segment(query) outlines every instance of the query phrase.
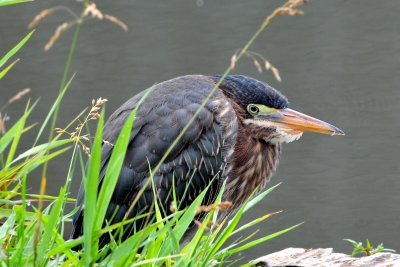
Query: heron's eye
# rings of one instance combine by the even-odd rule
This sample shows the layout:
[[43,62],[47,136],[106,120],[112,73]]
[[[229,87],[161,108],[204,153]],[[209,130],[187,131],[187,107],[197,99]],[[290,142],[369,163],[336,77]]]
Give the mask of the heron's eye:
[[259,111],[259,107],[253,104],[249,104],[247,107],[247,109],[249,113],[254,115],[258,114],[260,110]]
[[247,110],[251,115],[255,116],[256,115],[269,115],[278,112],[278,110],[274,108],[269,107],[265,105],[259,104],[250,104],[247,106]]

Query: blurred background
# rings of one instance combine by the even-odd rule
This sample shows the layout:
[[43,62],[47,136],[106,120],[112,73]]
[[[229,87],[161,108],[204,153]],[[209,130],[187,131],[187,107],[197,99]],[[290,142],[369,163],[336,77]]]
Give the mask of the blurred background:
[[[277,82],[270,72],[258,73],[251,59],[244,58],[238,62],[233,73],[248,75],[269,83],[281,91],[289,98],[292,108],[334,124],[346,132],[345,137],[332,137],[306,133],[301,140],[284,146],[280,166],[270,184],[282,182],[281,186],[248,213],[249,220],[273,211],[284,210],[281,214],[258,226],[258,237],[304,221],[302,226],[287,234],[246,252],[244,258],[252,259],[288,247],[303,247],[307,248],[332,247],[337,251],[350,253],[353,247],[342,238],[349,238],[359,241],[369,238],[373,244],[383,242],[385,247],[400,250],[400,24],[400,2],[396,0],[377,1],[373,0],[320,0],[311,2],[303,7],[305,16],[278,16],[250,49],[265,56],[281,71],[282,83]],[[173,0],[167,1],[145,0],[98,0],[96,5],[101,11],[115,16],[127,24],[129,31],[125,32],[113,24],[105,21],[91,20],[84,23],[70,72],[77,73],[63,102],[56,127],[63,127],[95,98],[102,97],[109,100],[106,107],[107,115],[132,96],[155,83],[186,74],[208,74],[223,73],[230,63],[231,56],[246,43],[266,17],[284,1],[260,0],[247,1],[233,0]],[[42,122],[57,95],[73,32],[73,28],[63,34],[50,51],[44,53],[43,48],[58,25],[73,18],[68,13],[60,11],[44,19],[38,27],[34,35],[17,55],[21,60],[0,84],[0,107],[20,89],[32,88],[31,99],[41,99],[32,116],[34,122]],[[82,4],[72,0],[38,1],[18,6],[2,8],[0,16],[0,53],[4,54],[28,33],[27,25],[40,10],[58,5],[67,6],[79,14]],[[69,159],[67,154],[50,163],[47,193],[56,194],[65,180]],[[11,121],[21,115],[25,106],[25,100],[6,108]],[[37,177],[30,177],[31,193],[38,193],[41,175],[38,171]],[[31,146],[36,135],[33,131],[23,142],[27,149]],[[75,176],[72,192],[77,192],[81,177]]]

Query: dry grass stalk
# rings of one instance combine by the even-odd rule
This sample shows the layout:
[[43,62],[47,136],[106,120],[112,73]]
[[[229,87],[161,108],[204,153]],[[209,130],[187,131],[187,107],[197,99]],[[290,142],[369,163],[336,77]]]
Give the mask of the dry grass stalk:
[[95,120],[99,118],[100,118],[99,109],[109,100],[100,97],[100,98],[96,99],[98,100],[93,99],[92,102],[92,107],[90,111],[89,112],[89,116],[88,114],[89,120]]
[[85,17],[90,16],[97,19],[102,20],[104,19],[109,21],[115,24],[125,31],[128,31],[128,28],[126,24],[122,21],[116,17],[109,14],[104,14],[99,10],[94,2],[93,2],[89,4],[84,11],[83,16]]
[[73,25],[77,22],[75,21],[71,21],[69,22],[65,22],[58,26],[54,33],[51,37],[47,44],[45,45],[44,50],[47,51],[53,46],[56,41],[60,38],[61,34],[71,27]]
[[277,81],[281,82],[282,81],[281,78],[279,71],[268,59],[259,54],[258,54],[264,61],[264,66],[267,71],[271,71]]
[[305,4],[309,2],[309,0],[289,0],[288,5],[288,6],[292,8]]
[[20,91],[15,95],[8,101],[8,104],[10,104],[16,101],[21,99],[24,96],[30,93],[31,91],[31,89],[30,88],[26,88]]
[[6,129],[5,122],[9,120],[9,118],[6,113],[5,115],[4,113],[4,116],[0,111],[0,135],[4,135],[5,134],[7,130]]
[[113,144],[112,143],[108,141],[103,139],[103,144],[108,145],[113,147],[115,145]]
[[105,19],[115,24],[121,28],[125,31],[127,32],[128,30],[128,28],[126,24],[125,23],[114,16],[107,14],[105,14],[104,16],[104,20]]
[[172,201],[169,208],[172,213],[175,213],[177,210],[177,206],[175,202],[176,201]]
[[49,9],[42,10],[39,14],[35,16],[33,20],[29,23],[28,28],[31,29],[38,25],[44,18],[52,14],[57,9],[53,8],[47,8]]
[[304,12],[302,10],[291,8],[293,7],[283,7],[279,8],[274,11],[275,15],[287,15],[291,16],[298,15],[304,15]]
[[272,65],[267,59],[266,61],[265,59],[264,66],[266,70],[270,70],[272,66]]
[[6,104],[1,107],[0,108],[0,135],[2,135],[6,133],[6,125],[5,127],[6,121],[10,120],[9,119],[9,116],[6,116],[8,115],[1,112],[6,109],[6,107],[14,102],[19,100],[24,96],[30,93],[31,91],[31,89],[30,88],[26,88],[20,91],[11,98],[10,98]]
[[282,82],[282,80],[279,72],[278,69],[273,66],[271,66],[271,72],[272,72],[274,76],[277,81]]
[[263,68],[259,60],[261,60],[264,62],[264,66],[265,70],[270,71],[271,71],[277,81],[281,82],[282,80],[279,71],[267,58],[260,54],[255,52],[249,51],[244,51],[240,49],[238,49],[231,58],[231,66],[232,70],[235,66],[237,61],[237,56],[238,54],[243,52],[245,55],[253,60],[253,63],[257,70],[260,74],[263,70]]
[[213,210],[221,211],[226,210],[232,206],[232,203],[228,201],[225,201],[218,204],[204,205],[199,206],[197,209],[196,213],[198,214],[202,212],[209,212]]
[[303,15],[304,13],[303,11],[295,9],[294,8],[304,4],[308,2],[308,0],[288,0],[284,5],[274,10],[264,21],[261,27],[265,27],[272,19],[278,15]]
[[209,221],[206,225],[197,220],[194,220],[194,222],[198,228],[202,228],[206,230],[207,231],[209,231],[212,226],[220,227],[218,223],[215,223],[211,221]]
[[80,135],[80,132],[78,135],[77,133],[82,130],[83,126],[83,123],[79,123],[78,127],[76,127],[75,132],[69,132],[64,129],[58,128],[55,129],[55,131],[59,134],[64,133],[70,136],[74,143],[78,144],[82,149],[85,154],[89,157],[90,157],[90,148],[82,141],[89,141],[88,135]]
[[[71,132],[70,132],[65,129],[59,128],[55,128],[55,131],[59,134],[66,134],[70,136],[74,143],[79,145],[87,156],[90,157],[90,148],[84,143],[90,141],[90,137],[88,134],[82,135],[81,133],[85,124],[89,121],[92,120],[96,120],[100,118],[100,114],[99,112],[101,108],[107,101],[107,99],[101,98],[100,96],[100,98],[92,100],[92,106],[88,114],[85,118],[83,122],[79,121],[78,125],[75,127],[75,131]],[[103,143],[107,144],[112,145],[110,142],[103,140]]]
[[94,18],[96,18],[102,20],[104,16],[102,12],[97,8],[95,3],[93,2],[87,5],[83,13],[83,16],[86,17],[90,15],[91,16]]
[[232,55],[231,59],[231,63],[230,65],[231,69],[234,69],[236,65],[237,59],[237,52],[236,52]]
[[259,62],[255,57],[253,60],[253,63],[260,74],[262,72],[262,68],[260,63]]
[[68,8],[64,6],[59,6],[43,10],[29,23],[28,27],[32,28],[36,26],[46,17],[53,13],[57,10],[62,9],[67,11],[76,19],[69,22],[65,22],[58,26],[54,33],[46,44],[43,50],[47,51],[51,48],[60,37],[62,33],[69,29],[72,25],[83,22],[85,18],[92,18],[102,20],[104,19],[119,26],[123,31],[128,31],[127,25],[121,20],[114,16],[108,14],[104,14],[99,10],[94,2],[90,2],[85,8],[80,18],[72,11]]

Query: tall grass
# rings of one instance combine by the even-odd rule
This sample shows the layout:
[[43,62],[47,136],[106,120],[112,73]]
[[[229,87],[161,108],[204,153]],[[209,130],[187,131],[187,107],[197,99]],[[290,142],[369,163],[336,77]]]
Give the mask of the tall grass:
[[[214,204],[209,206],[201,223],[196,221],[206,190],[201,193],[186,209],[180,209],[178,204],[173,214],[166,215],[161,206],[156,200],[153,204],[152,211],[112,225],[103,225],[107,208],[117,181],[129,140],[130,133],[135,117],[135,109],[124,125],[114,146],[102,186],[98,189],[104,115],[96,101],[86,116],[84,110],[64,128],[54,132],[60,104],[74,78],[68,79],[70,68],[83,19],[87,14],[88,2],[84,2],[81,15],[78,21],[60,86],[59,94],[37,131],[37,137],[31,148],[19,155],[16,152],[19,144],[28,131],[32,134],[34,126],[27,123],[31,113],[37,103],[28,101],[24,113],[4,134],[0,135],[0,224],[0,263],[4,266],[90,266],[94,265],[107,266],[219,266],[236,263],[232,258],[236,254],[294,229],[297,225],[260,238],[254,238],[255,234],[245,237],[241,236],[242,232],[263,222],[276,213],[272,212],[239,227],[239,221],[247,211],[271,192],[276,186],[248,199],[231,218],[218,222],[218,213],[223,212],[222,189]],[[86,193],[84,201],[84,235],[74,240],[64,239],[64,224],[69,222],[76,209],[68,213],[65,204],[74,200],[69,198],[72,175],[75,169],[83,166],[84,152],[91,155],[87,167],[82,169],[82,179]],[[72,152],[65,184],[61,187],[57,196],[46,195],[47,167],[56,157],[70,150]],[[235,56],[235,62],[248,52],[250,46],[275,16],[282,14],[288,14],[304,1],[290,0],[267,17],[255,34]],[[32,175],[32,170],[43,167],[40,194],[29,194],[27,188],[27,181]],[[86,122],[98,118],[97,130],[90,149],[84,141],[88,137],[82,133]],[[147,222],[145,227],[124,241],[120,238],[128,225],[143,218]],[[198,114],[198,110],[151,173],[155,173]],[[32,32],[0,60],[0,68],[26,43]],[[187,244],[182,244],[183,237],[190,227],[197,227],[193,237]],[[110,243],[99,249],[99,238],[104,235],[109,235],[111,239]],[[46,143],[37,144],[48,127],[50,132]],[[16,64],[15,60],[0,72],[1,78]],[[203,101],[204,106],[221,82],[219,81],[208,97]],[[235,67],[231,64],[224,73],[221,80]],[[0,5],[12,2],[16,3],[22,1],[0,0]],[[77,123],[76,131],[68,131]],[[151,89],[143,99],[151,96]],[[75,251],[76,246],[83,248]],[[68,133],[67,139],[62,137]]]
[[[75,240],[65,240],[57,226],[70,220],[72,213],[60,216],[66,197],[66,187],[62,187],[58,196],[27,195],[26,180],[32,170],[45,162],[51,163],[52,159],[70,148],[71,139],[52,140],[48,143],[35,146],[18,157],[9,159],[10,164],[4,166],[0,175],[3,187],[16,186],[10,191],[1,191],[6,196],[1,203],[0,216],[4,221],[0,229],[0,243],[2,247],[1,261],[8,266],[35,265],[39,266],[54,265],[90,266],[97,261],[100,266],[161,266],[217,266],[229,260],[231,256],[265,241],[280,235],[298,226],[297,225],[255,240],[241,239],[240,235],[243,230],[262,222],[274,214],[272,212],[238,228],[239,221],[245,212],[269,193],[274,187],[246,202],[230,220],[226,220],[219,224],[217,220],[218,207],[221,203],[221,193],[210,211],[201,223],[193,239],[182,248],[179,244],[185,232],[194,221],[206,192],[202,192],[189,207],[183,210],[177,209],[172,215],[164,216],[158,203],[154,203],[154,209],[158,213],[155,221],[150,221],[146,227],[123,242],[116,237],[107,245],[102,250],[98,250],[99,236],[106,234],[112,234],[122,226],[147,216],[146,214],[103,228],[104,216],[124,158],[135,113],[131,114],[120,134],[113,151],[108,170],[99,194],[97,186],[99,172],[104,112],[100,117],[88,167],[83,179],[86,191],[84,215],[84,236]],[[9,130],[17,141],[23,134],[24,122],[32,109],[27,109],[25,115]],[[41,212],[30,203],[39,199],[53,201]],[[16,154],[11,141],[6,146],[4,136],[0,140],[1,146],[9,148],[9,155]],[[237,235],[236,240],[223,249],[228,239]],[[75,252],[72,248],[83,244],[83,250]],[[40,234],[36,234],[38,225]]]

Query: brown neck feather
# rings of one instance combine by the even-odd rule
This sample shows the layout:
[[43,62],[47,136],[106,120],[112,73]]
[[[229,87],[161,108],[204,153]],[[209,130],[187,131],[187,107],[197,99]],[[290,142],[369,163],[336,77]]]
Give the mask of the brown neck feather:
[[235,206],[240,205],[257,189],[259,190],[263,189],[275,171],[279,160],[280,152],[280,145],[277,145],[266,142],[258,136],[260,131],[259,129],[250,129],[247,127],[239,126],[238,136],[232,157],[228,167],[228,179],[225,192],[225,199],[229,201],[231,199]]

